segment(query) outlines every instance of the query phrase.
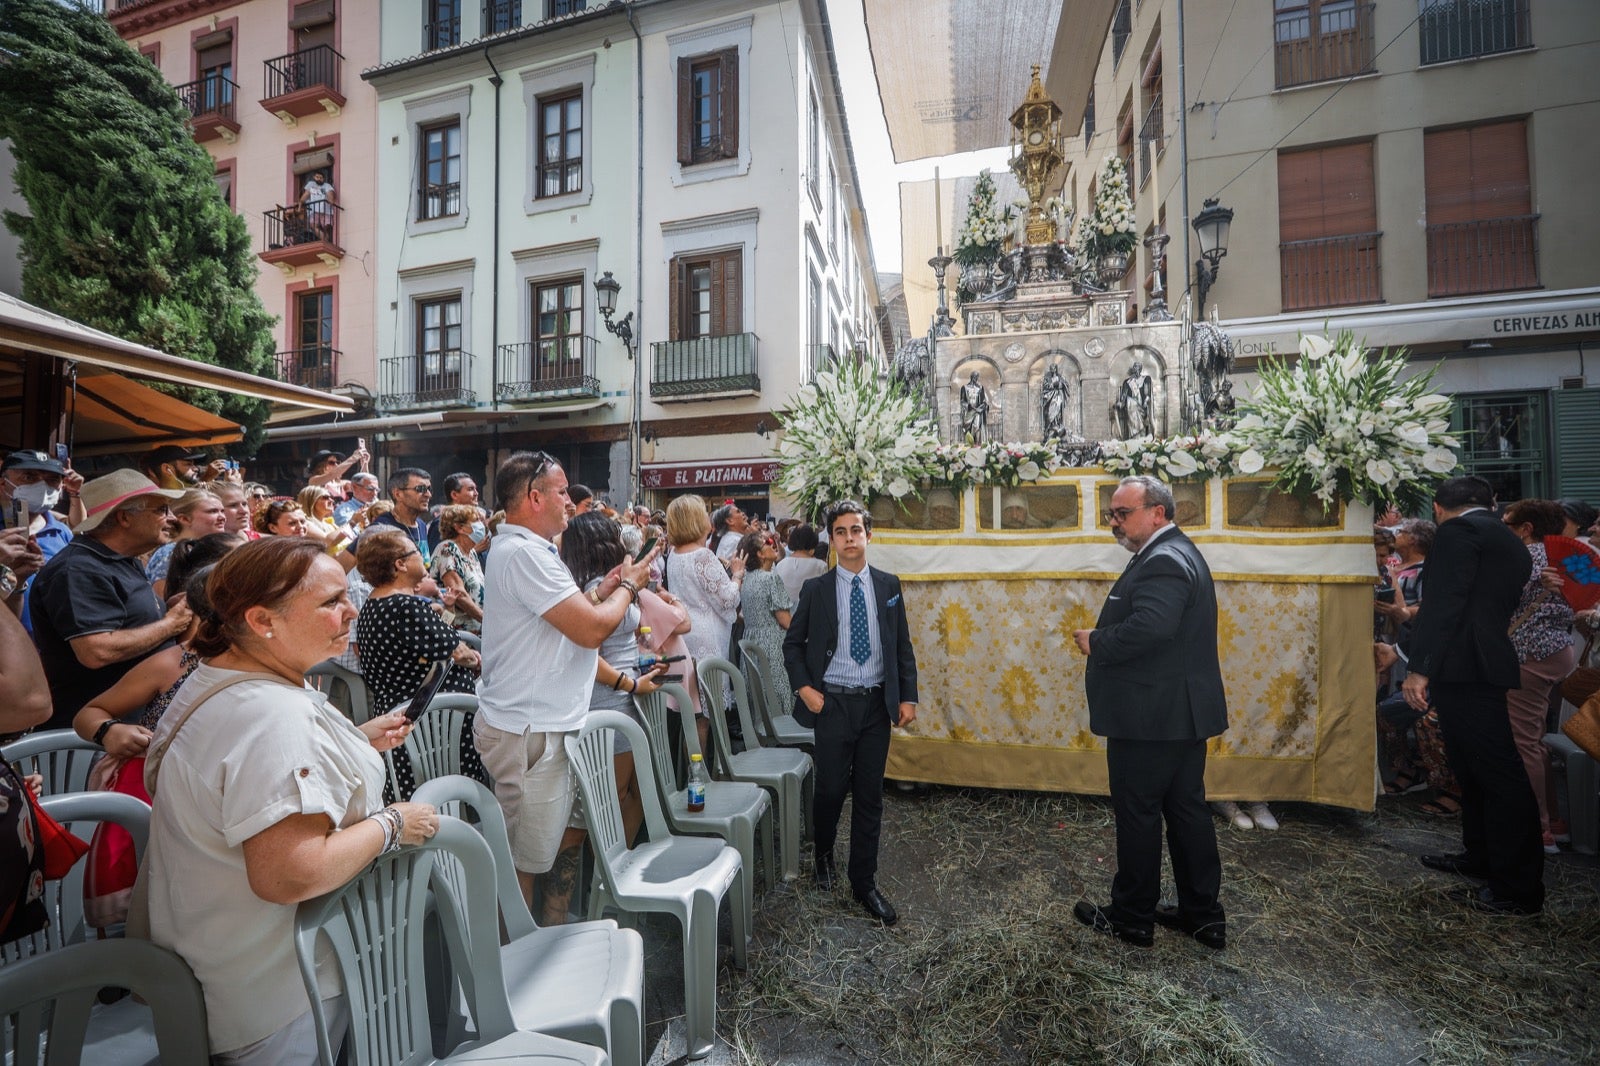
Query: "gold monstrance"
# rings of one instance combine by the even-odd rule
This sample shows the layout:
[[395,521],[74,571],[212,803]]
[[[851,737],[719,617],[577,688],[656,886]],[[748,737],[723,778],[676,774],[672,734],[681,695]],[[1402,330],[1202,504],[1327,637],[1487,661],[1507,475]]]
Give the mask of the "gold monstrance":
[[1051,176],[1064,160],[1061,148],[1061,109],[1047,95],[1039,78],[1040,65],[1033,64],[1032,79],[1025,100],[1009,118],[1013,127],[1011,169],[1028,195],[1029,202],[1025,235],[1026,243],[1031,246],[1048,244],[1055,238],[1054,225],[1044,210],[1045,192]]

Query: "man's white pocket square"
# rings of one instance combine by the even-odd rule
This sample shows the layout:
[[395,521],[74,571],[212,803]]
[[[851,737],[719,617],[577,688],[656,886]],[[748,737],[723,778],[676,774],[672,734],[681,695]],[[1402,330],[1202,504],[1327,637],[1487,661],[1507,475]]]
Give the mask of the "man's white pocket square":
[[886,602],[886,607],[893,607],[900,602],[901,597],[897,594]]

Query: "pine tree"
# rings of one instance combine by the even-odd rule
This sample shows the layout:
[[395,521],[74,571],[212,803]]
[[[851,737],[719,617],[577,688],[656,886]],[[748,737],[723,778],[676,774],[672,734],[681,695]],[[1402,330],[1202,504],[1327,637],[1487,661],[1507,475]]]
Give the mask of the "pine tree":
[[[14,178],[28,213],[6,212],[4,222],[21,239],[24,300],[137,343],[197,361],[256,374],[271,373],[273,322],[253,289],[257,268],[245,222],[226,206],[216,185],[212,159],[191,137],[179,99],[154,66],[120,39],[101,15],[51,0],[3,0],[0,11],[0,77],[0,137],[10,139],[15,160]],[[258,446],[267,404],[258,400],[209,390],[160,385],[162,390],[247,427],[246,453]]]

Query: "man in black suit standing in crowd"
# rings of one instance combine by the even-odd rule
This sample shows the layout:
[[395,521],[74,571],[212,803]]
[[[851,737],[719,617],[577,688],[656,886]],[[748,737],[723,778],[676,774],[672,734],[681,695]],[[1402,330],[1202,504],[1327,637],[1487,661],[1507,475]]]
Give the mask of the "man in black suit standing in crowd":
[[1428,562],[1426,595],[1413,625],[1407,676],[1402,689],[1407,703],[1420,713],[1436,707],[1448,758],[1461,788],[1463,853],[1421,856],[1423,865],[1488,883],[1456,894],[1461,901],[1492,914],[1533,914],[1541,911],[1544,896],[1541,828],[1536,799],[1510,730],[1506,695],[1521,684],[1518,660],[1508,629],[1533,564],[1520,539],[1491,511],[1494,501],[1492,486],[1479,476],[1451,478],[1439,485],[1433,506],[1438,528]]
[[867,566],[866,555],[871,536],[871,516],[860,503],[842,499],[827,510],[825,520],[837,567],[805,582],[784,642],[785,663],[795,695],[794,718],[815,731],[814,753],[816,778],[814,806],[815,870],[818,886],[831,890],[836,872],[834,849],[839,819],[847,793],[853,801],[848,875],[854,895],[871,915],[892,926],[899,916],[876,884],[884,779],[891,725],[904,727],[916,717],[917,671],[899,578]]
[[[1087,655],[1086,684],[1092,733],[1106,737],[1110,790],[1116,819],[1117,866],[1108,907],[1079,900],[1073,916],[1091,928],[1140,946],[1151,946],[1155,922],[1187,934],[1208,947],[1222,949],[1226,943],[1224,911],[1219,902],[1221,867],[1204,782],[1207,740],[1227,728],[1226,702],[1217,650],[1217,605],[1210,569],[1194,544],[1171,522],[1176,509],[1170,488],[1152,476],[1123,478],[1103,515],[1117,541],[1135,556],[1110,591],[1095,628],[1073,632],[1078,648]],[[1162,823],[1166,824],[1177,891],[1177,906],[1159,906]]]

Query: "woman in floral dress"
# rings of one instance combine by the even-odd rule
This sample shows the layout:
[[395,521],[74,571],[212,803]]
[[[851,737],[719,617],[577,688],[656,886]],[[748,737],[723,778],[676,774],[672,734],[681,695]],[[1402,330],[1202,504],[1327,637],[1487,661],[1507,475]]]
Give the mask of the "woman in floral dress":
[[771,533],[747,533],[739,543],[737,555],[745,562],[745,575],[741,590],[741,609],[745,624],[745,639],[754,645],[760,658],[759,666],[765,681],[765,695],[768,713],[774,717],[789,713],[792,705],[792,693],[784,666],[783,643],[794,606],[784,582],[772,569],[779,555],[776,539]]

